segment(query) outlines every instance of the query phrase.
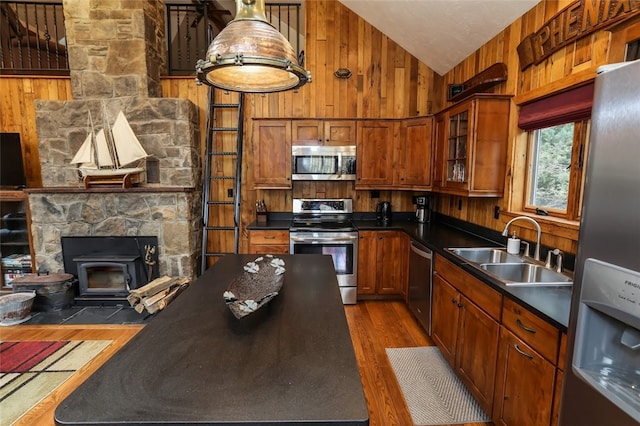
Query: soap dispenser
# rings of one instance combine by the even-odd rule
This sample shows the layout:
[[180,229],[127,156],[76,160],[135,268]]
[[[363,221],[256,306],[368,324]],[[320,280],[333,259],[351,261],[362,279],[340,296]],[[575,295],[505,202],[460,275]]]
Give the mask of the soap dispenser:
[[521,241],[520,239],[516,237],[516,235],[515,230],[511,237],[507,241],[507,253],[512,254],[519,254]]

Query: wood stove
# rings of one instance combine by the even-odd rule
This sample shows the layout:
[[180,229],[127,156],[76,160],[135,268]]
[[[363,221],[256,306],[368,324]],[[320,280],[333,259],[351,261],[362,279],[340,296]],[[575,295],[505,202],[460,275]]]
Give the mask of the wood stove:
[[130,290],[140,287],[158,277],[157,237],[62,237],[62,244],[63,258],[66,272],[75,275],[78,279],[78,293],[74,300],[78,303],[94,303],[117,302],[125,301]]

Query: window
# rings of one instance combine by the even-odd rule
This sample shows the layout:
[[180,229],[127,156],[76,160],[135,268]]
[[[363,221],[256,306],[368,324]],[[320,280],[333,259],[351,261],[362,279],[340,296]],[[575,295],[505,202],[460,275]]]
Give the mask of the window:
[[586,158],[593,91],[593,84],[586,85],[521,106],[518,124],[520,128],[526,131],[528,136],[526,171],[524,177],[521,209],[526,212],[556,217],[579,222],[584,182],[584,169]]
[[579,220],[582,196],[583,178],[588,130],[588,121],[584,120],[546,127],[534,130],[529,132],[529,144],[526,179],[526,188],[524,196],[524,210],[564,218],[570,220]]

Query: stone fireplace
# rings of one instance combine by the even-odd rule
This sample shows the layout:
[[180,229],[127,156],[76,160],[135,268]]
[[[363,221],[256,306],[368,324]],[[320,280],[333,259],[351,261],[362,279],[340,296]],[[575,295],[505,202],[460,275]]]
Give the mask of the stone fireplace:
[[[158,266],[160,275],[194,278],[199,270],[200,243],[202,234],[200,139],[197,107],[187,99],[161,98],[160,72],[166,67],[166,54],[164,50],[164,2],[116,0],[107,2],[91,0],[63,0],[73,100],[69,101],[36,101],[36,120],[43,187],[28,190],[36,268],[58,273],[64,270],[61,237],[88,237],[153,236],[158,238]],[[144,149],[157,162],[158,168],[152,183],[145,181],[132,188],[102,186],[85,189],[70,161],[88,133],[88,110],[98,128],[107,120],[114,120],[119,111],[123,111]]]

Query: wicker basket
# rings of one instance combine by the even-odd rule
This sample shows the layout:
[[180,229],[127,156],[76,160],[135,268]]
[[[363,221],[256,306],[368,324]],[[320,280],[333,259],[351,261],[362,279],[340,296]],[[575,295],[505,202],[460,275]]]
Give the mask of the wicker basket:
[[30,319],[30,314],[35,296],[35,292],[26,293],[25,291],[21,293],[16,293],[0,296],[0,325],[5,326],[20,324]]

